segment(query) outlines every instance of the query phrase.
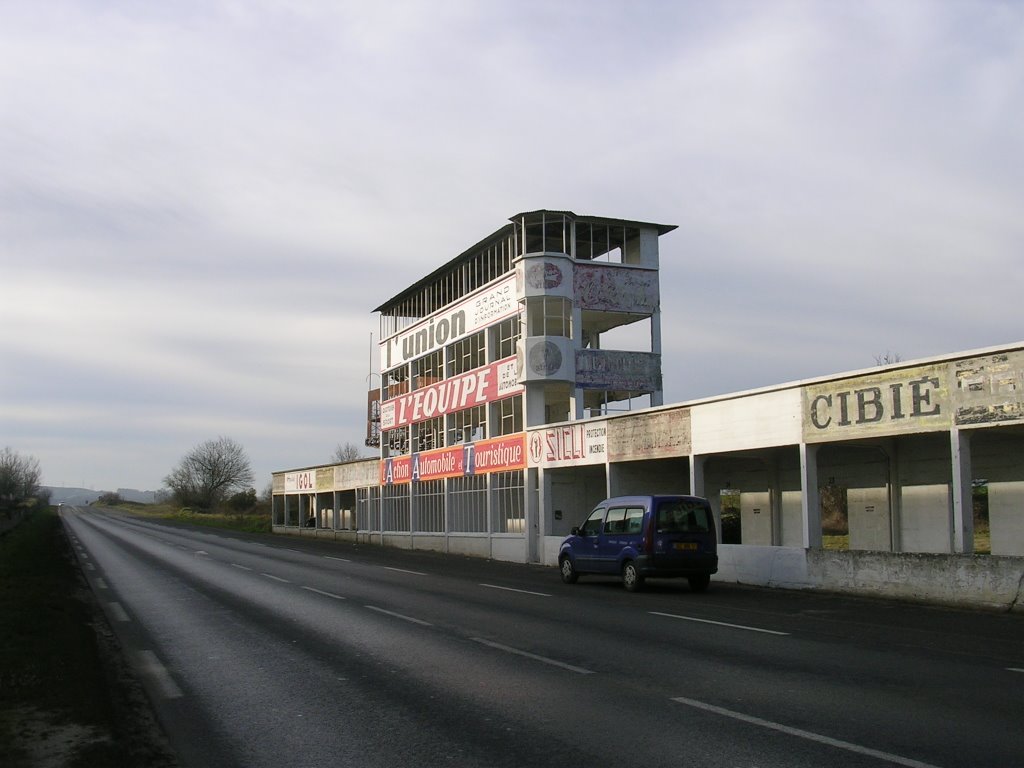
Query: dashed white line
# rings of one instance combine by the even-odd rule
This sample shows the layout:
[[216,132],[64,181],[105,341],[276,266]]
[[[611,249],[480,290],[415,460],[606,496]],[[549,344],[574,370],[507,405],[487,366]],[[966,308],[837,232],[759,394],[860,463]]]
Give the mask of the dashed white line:
[[284,583],[293,583],[287,579],[263,572],[262,575],[273,580]]
[[492,648],[554,666],[561,668],[580,674],[594,674],[594,671],[563,662],[547,657],[535,654],[498,643],[481,638],[469,638],[473,641]]
[[346,597],[322,590],[308,586],[302,586],[301,588],[308,591],[325,596],[340,600],[348,599]]
[[553,596],[550,594],[532,591],[484,583],[482,583],[478,586],[494,589],[536,596],[549,597]]
[[244,565],[231,562],[231,566],[235,567],[235,568],[247,571],[252,571],[253,569]]
[[720,626],[780,636],[788,636],[790,633],[749,626],[711,620],[681,615],[652,611],[650,613],[654,615]]
[[417,571],[399,568],[386,566],[381,566],[385,569],[393,571],[415,575],[424,576],[429,575],[425,573]]
[[127,613],[119,602],[108,602],[107,607],[113,619],[119,622],[130,622],[131,620]]
[[394,612],[378,607],[370,605],[365,605],[364,607],[370,610],[396,618],[404,620],[408,622],[424,626],[433,626],[431,623],[412,617],[402,614]]
[[788,726],[684,697],[678,697],[671,699],[678,703],[777,731],[808,740],[883,760],[910,768],[938,768],[931,764],[836,739],[826,736]]
[[1024,673],[1024,668],[1017,668],[1009,667],[1011,668],[1007,668],[1007,670],[1013,672]]
[[325,555],[324,558],[344,562],[351,562],[351,560],[349,559],[338,557],[327,555]]
[[143,650],[133,654],[136,668],[153,683],[161,697],[168,699],[181,698],[184,694],[175,682],[168,671],[151,650]]

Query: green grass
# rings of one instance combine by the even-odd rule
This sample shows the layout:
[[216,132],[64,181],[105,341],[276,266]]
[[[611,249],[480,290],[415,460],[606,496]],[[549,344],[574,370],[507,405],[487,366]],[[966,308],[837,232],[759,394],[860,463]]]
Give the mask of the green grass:
[[222,512],[202,512],[174,507],[170,505],[150,505],[121,503],[117,507],[134,515],[167,520],[254,533],[268,533],[272,531],[270,513],[258,510],[244,513]]
[[127,691],[122,689],[109,652],[105,652],[102,637],[94,627],[95,614],[90,595],[73,563],[60,519],[52,508],[37,511],[0,540],[0,754],[5,768],[29,768],[40,764],[42,752],[62,755],[64,760],[47,764],[87,767],[169,765],[163,757],[139,752],[139,740],[131,732],[139,723],[128,714],[139,702],[127,702]]

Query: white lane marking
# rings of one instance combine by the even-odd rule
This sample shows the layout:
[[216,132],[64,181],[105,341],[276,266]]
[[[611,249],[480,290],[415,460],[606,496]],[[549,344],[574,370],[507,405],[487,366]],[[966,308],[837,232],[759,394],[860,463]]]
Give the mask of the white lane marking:
[[1009,667],[1011,668],[1007,668],[1007,670],[1013,672],[1024,673],[1024,668],[1015,668]]
[[330,559],[343,562],[351,562],[351,560],[344,558],[337,557],[328,555],[323,556],[327,559]]
[[654,615],[678,619],[715,625],[732,628],[769,634],[780,636],[788,636],[790,633],[749,626],[711,620],[661,612],[651,611],[650,613]]
[[340,600],[348,599],[346,597],[329,592],[318,589],[308,586],[302,586],[301,588],[308,591],[325,596]]
[[429,575],[425,573],[417,571],[393,567],[383,566],[383,568],[389,570],[404,573],[415,575],[424,576]]
[[108,602],[107,606],[114,620],[120,622],[127,622],[132,621],[119,602]]
[[293,583],[286,579],[267,573],[262,573],[262,575],[268,578],[284,583]]
[[494,589],[531,595],[538,596],[549,597],[553,596],[550,594],[532,591],[484,583],[482,583],[478,586]]
[[252,571],[253,569],[249,567],[236,563],[231,563],[232,566],[239,569],[247,571]]
[[881,751],[773,722],[684,697],[676,697],[671,699],[678,703],[777,731],[783,733],[852,752],[876,758],[911,768],[937,768],[937,766],[897,755]]
[[373,611],[407,621],[416,624],[424,626],[433,626],[431,623],[412,617],[394,612],[385,609],[370,605],[365,605],[364,607]]
[[98,589],[107,589],[108,585],[103,578],[98,577],[93,581]]
[[153,651],[143,650],[134,654],[136,665],[140,672],[151,680],[162,697],[168,699],[181,698],[184,694],[174,681],[167,669],[159,660]]
[[208,556],[209,554],[208,552],[201,550],[199,550],[194,552],[195,555],[199,555]]
[[492,648],[561,668],[580,674],[594,674],[594,671],[549,658],[511,647],[481,638],[469,638],[473,641]]

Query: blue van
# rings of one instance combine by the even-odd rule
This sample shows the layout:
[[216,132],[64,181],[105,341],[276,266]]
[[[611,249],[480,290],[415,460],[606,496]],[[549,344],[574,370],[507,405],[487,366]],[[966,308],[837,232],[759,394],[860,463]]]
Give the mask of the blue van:
[[581,526],[575,527],[560,547],[558,562],[562,580],[569,585],[585,574],[619,575],[627,591],[638,591],[647,577],[687,577],[691,590],[701,592],[707,589],[711,575],[718,570],[717,541],[713,513],[707,500],[699,497],[680,495],[610,497],[597,505]]

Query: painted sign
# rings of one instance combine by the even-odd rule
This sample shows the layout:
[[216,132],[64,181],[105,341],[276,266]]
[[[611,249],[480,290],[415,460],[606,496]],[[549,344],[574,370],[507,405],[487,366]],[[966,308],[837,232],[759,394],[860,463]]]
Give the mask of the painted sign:
[[316,490],[316,477],[317,473],[315,469],[301,471],[288,473],[285,474],[285,493],[297,493],[312,492]]
[[955,383],[952,388],[955,407],[954,422],[959,426],[977,425],[1009,421],[1024,420],[1024,352],[1017,351],[955,361],[951,366],[951,374]]
[[385,431],[430,419],[521,393],[524,388],[518,383],[516,357],[510,357],[489,365],[413,391],[380,403],[381,429]]
[[673,409],[667,411],[613,419],[608,422],[608,456],[610,461],[623,461],[685,456],[691,453],[691,417],[689,409]]
[[574,285],[576,300],[580,308],[585,310],[618,311],[650,314],[659,307],[658,270],[611,264],[584,264],[576,263],[574,271]]
[[575,386],[585,389],[620,390],[634,392],[651,392],[661,389],[661,356],[655,353],[586,349],[580,349],[575,352],[576,368]]
[[529,451],[528,462],[529,466],[557,467],[604,463],[607,455],[607,421],[591,421],[557,427],[537,430],[529,432],[528,441]]
[[516,315],[518,311],[514,274],[497,283],[431,316],[403,331],[380,342],[381,370],[386,371],[470,335],[499,321]]
[[403,456],[391,457],[380,462],[380,485],[390,485],[455,477],[487,474],[492,472],[520,470],[526,467],[526,437],[523,432],[516,435],[506,436]]
[[932,365],[898,370],[805,387],[802,392],[804,440],[808,442],[831,440],[841,436],[853,438],[947,428],[952,424],[947,366]]

